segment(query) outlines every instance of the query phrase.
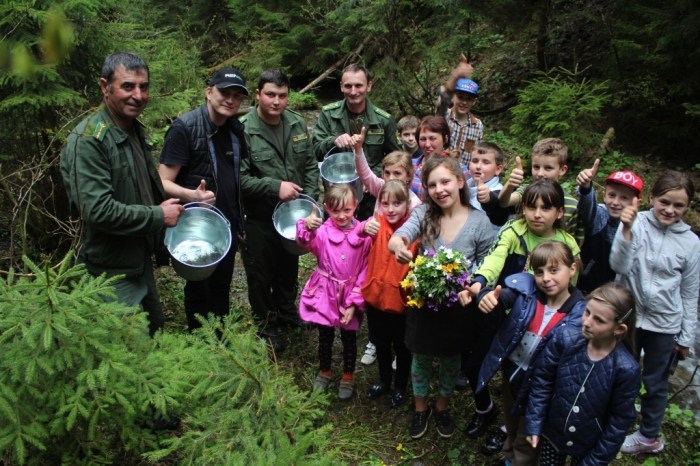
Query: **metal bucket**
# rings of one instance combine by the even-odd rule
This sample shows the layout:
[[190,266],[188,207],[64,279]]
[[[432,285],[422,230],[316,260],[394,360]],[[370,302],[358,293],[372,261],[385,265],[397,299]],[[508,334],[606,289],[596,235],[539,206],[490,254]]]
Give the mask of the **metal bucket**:
[[279,235],[283,237],[283,245],[286,250],[292,254],[301,256],[309,252],[302,249],[296,244],[296,224],[299,219],[308,217],[312,213],[314,204],[317,208],[317,215],[321,218],[324,216],[320,206],[309,196],[304,194],[300,194],[298,199],[282,203],[278,203],[274,211],[272,219],[275,228]]
[[320,168],[320,174],[326,191],[334,184],[348,184],[354,188],[358,202],[362,201],[363,193],[363,185],[362,181],[356,172],[354,156],[354,152],[341,152],[330,155],[327,154]]
[[214,271],[219,263],[228,252],[232,243],[232,236],[229,222],[221,212],[209,203],[193,202],[184,205],[185,210],[181,215],[175,227],[167,228],[165,236],[165,244],[172,257],[172,265],[178,275],[190,281],[200,281],[209,277]]

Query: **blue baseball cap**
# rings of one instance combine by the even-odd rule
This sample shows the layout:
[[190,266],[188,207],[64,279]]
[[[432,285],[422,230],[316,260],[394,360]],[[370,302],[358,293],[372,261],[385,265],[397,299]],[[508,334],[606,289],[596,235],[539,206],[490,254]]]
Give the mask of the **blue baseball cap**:
[[464,78],[460,78],[457,82],[455,90],[456,91],[464,92],[476,96],[479,88],[478,84],[473,81],[469,79]]

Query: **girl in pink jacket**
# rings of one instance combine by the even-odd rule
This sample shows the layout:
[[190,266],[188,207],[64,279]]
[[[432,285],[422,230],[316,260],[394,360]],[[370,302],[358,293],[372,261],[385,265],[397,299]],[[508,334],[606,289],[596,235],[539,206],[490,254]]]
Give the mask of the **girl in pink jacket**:
[[353,216],[358,203],[354,189],[348,185],[334,185],[325,194],[324,206],[330,217],[324,223],[315,208],[310,216],[297,222],[297,244],[317,257],[318,265],[305,286],[300,298],[300,317],[307,322],[318,324],[320,370],[313,386],[314,390],[325,390],[331,378],[331,359],[335,328],[339,326],[343,349],[344,373],[340,383],[338,397],[342,400],[350,399],[354,392],[353,376],[357,354],[356,334],[362,319],[365,306],[360,289],[365,283],[371,239],[364,231],[364,223],[358,222]]

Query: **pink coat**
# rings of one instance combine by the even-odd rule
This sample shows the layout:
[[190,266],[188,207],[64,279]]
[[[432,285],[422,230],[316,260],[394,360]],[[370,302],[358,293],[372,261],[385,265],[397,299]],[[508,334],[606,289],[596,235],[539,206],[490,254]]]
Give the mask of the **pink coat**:
[[[347,330],[359,330],[365,305],[360,289],[365,284],[369,251],[371,247],[371,237],[364,234],[364,222],[355,221],[354,227],[345,231],[337,227],[329,217],[317,230],[312,232],[304,229],[304,219],[298,219],[296,243],[302,248],[308,250],[318,258],[318,265],[301,293],[299,310],[301,319],[305,321],[332,327],[341,327]],[[352,305],[357,307],[353,318],[347,326],[341,326],[340,319],[345,313],[345,309]]]

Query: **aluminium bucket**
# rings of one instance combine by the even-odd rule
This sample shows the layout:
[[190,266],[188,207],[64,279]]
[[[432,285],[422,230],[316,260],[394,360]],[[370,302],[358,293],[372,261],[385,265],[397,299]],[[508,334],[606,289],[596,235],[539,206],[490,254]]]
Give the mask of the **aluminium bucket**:
[[309,252],[302,249],[296,244],[296,224],[298,220],[309,216],[313,211],[314,204],[317,209],[317,214],[320,219],[324,216],[319,205],[309,196],[302,193],[297,199],[291,201],[278,203],[274,211],[272,219],[274,227],[279,235],[283,237],[283,245],[286,250],[292,254],[300,256]]
[[331,155],[327,154],[320,168],[320,173],[326,192],[333,184],[349,184],[355,191],[358,203],[363,199],[363,183],[356,171],[355,164],[355,156],[353,152],[339,152]]
[[232,243],[232,236],[229,222],[221,212],[212,205],[200,202],[193,202],[184,205],[185,210],[180,216],[176,226],[167,228],[165,236],[165,244],[172,257],[172,265],[178,275],[190,281],[200,281],[209,277],[214,271],[219,263],[228,252]]

